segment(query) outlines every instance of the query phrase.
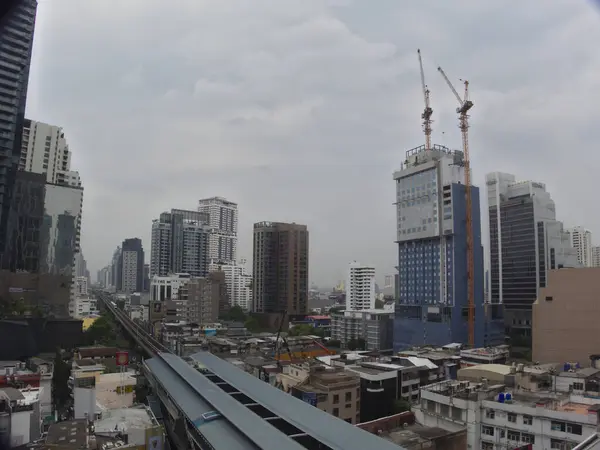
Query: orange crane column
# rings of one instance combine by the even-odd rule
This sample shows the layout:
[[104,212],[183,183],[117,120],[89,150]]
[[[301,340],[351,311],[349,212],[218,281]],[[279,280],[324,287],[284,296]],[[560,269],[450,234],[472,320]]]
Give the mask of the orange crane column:
[[465,184],[466,222],[467,279],[468,321],[468,342],[470,347],[475,347],[475,328],[474,277],[474,258],[473,237],[472,214],[472,203],[471,180],[468,137],[469,119],[468,111],[473,107],[473,103],[469,98],[469,82],[465,80],[464,83],[465,88],[464,95],[462,99],[440,66],[438,69],[460,104],[456,111],[459,115],[459,127],[461,131],[464,156]]

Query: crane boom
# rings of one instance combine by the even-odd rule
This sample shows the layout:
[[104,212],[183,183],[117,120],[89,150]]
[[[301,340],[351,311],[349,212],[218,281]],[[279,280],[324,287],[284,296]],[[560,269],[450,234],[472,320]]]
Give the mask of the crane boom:
[[464,176],[465,192],[466,214],[466,236],[467,258],[467,277],[468,285],[467,289],[468,301],[468,340],[471,347],[475,346],[475,327],[474,274],[474,257],[473,234],[472,205],[471,180],[468,133],[469,123],[469,117],[468,112],[473,106],[473,102],[469,100],[469,82],[464,80],[464,98],[462,99],[440,66],[438,70],[442,75],[448,85],[459,102],[459,107],[455,110],[459,115],[459,127],[461,131],[464,156]]
[[431,117],[433,113],[433,110],[430,106],[430,91],[425,83],[425,79],[423,66],[421,54],[420,49],[418,49],[418,55],[420,70],[421,81],[424,98],[425,107],[421,117],[423,120],[423,129],[425,136],[425,147],[428,152],[431,148],[431,136],[432,128],[431,126],[432,122]]

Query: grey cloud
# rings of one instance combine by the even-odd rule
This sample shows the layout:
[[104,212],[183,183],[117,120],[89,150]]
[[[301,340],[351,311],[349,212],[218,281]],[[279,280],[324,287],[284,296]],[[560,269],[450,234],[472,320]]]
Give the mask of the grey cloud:
[[355,259],[376,264],[380,276],[393,271],[396,250],[393,243],[395,224],[393,170],[398,168],[406,150],[423,143],[419,114],[423,108],[415,49],[422,48],[435,111],[434,140],[456,148],[460,143],[454,99],[435,68],[441,64],[458,86],[460,76],[470,79],[474,102],[471,137],[474,178],[481,186],[485,172],[499,169],[546,182],[557,202],[558,214],[570,224],[581,223],[600,233],[600,215],[581,204],[595,204],[595,169],[600,161],[593,151],[598,135],[595,124],[600,58],[594,45],[600,37],[599,14],[589,3],[564,0],[490,3],[473,0],[411,2],[340,0],[282,0],[179,1],[176,8],[162,0],[40,2],[28,112],[29,117],[63,125],[85,185],[83,248],[93,270],[108,262],[113,248],[125,237],[141,236],[149,252],[150,220],[170,207],[193,208],[201,196],[222,195],[240,203],[240,256],[251,256],[252,221],[285,220],[308,223],[311,231],[312,281],[329,286],[345,275],[346,262]]

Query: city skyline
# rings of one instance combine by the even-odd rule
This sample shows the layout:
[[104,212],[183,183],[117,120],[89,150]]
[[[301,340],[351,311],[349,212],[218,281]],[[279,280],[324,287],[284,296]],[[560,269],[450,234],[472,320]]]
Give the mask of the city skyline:
[[[585,165],[572,165],[568,148],[589,148],[596,139],[592,116],[583,115],[591,100],[595,67],[600,61],[591,46],[598,31],[592,4],[557,2],[546,8],[544,19],[533,13],[535,5],[515,4],[510,13],[477,3],[468,14],[454,5],[396,5],[388,3],[366,10],[358,3],[310,1],[283,6],[258,1],[233,11],[224,6],[187,4],[176,10],[152,5],[123,7],[117,20],[102,2],[40,2],[34,49],[27,117],[62,127],[68,136],[74,163],[87,187],[82,242],[91,272],[97,272],[110,258],[110,251],[126,236],[137,236],[150,245],[150,220],[171,207],[195,209],[198,199],[218,194],[239,204],[238,256],[252,258],[252,223],[267,220],[307,224],[311,231],[311,283],[328,286],[344,278],[349,260],[369,261],[376,267],[378,283],[395,270],[394,190],[389,185],[390,174],[399,168],[405,151],[422,143],[420,115],[422,109],[416,48],[421,47],[434,110],[433,143],[460,148],[452,95],[434,69],[440,63],[452,77],[470,79],[473,102],[471,141],[474,183],[483,190],[485,173],[500,171],[545,183],[557,206],[557,217],[568,227],[581,225],[600,236],[600,215],[577,205],[594,200],[593,153]],[[444,40],[414,26],[414,18],[426,16]],[[99,39],[107,23],[114,27],[117,38]],[[488,242],[487,220],[482,217],[482,241]],[[476,28],[462,26],[462,21],[471,23],[471,14],[478,17]],[[217,43],[207,38],[216,28],[222,37]],[[152,17],[164,17],[159,35]],[[514,29],[528,30],[531,36],[515,36]],[[240,47],[239,32],[250,37]],[[528,109],[514,110],[514,104],[528,104]],[[83,15],[94,19],[84,24],[77,19]],[[158,34],[165,45],[153,46]],[[581,32],[593,38],[581,43]],[[487,22],[496,24],[491,31],[482,25]],[[566,111],[570,104],[577,104],[577,110]],[[190,52],[186,41],[198,48]],[[127,29],[135,21],[135,33]]]

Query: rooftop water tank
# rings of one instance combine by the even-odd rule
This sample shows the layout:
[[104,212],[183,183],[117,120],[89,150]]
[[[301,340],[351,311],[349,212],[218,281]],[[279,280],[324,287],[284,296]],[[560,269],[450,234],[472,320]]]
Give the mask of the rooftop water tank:
[[570,369],[571,368],[570,363],[565,362],[564,365],[563,370],[564,372],[568,372]]
[[504,403],[505,401],[505,394],[501,392],[500,394],[499,392],[498,398],[498,402],[500,403]]
[[505,401],[508,402],[512,401],[512,394],[510,393],[506,393],[505,396]]
[[576,369],[580,369],[581,367],[579,362],[577,362],[575,366]]

